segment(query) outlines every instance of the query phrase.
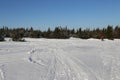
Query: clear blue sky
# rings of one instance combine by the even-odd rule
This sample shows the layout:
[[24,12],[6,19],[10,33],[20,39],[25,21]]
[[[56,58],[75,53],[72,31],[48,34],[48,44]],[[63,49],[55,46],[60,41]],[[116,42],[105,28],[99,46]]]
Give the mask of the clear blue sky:
[[82,27],[84,28],[89,27],[93,28],[94,27],[106,27],[108,24],[113,26],[120,25],[120,0],[0,0],[0,26],[4,26],[3,25],[10,27],[29,27],[31,26],[40,29],[47,29],[47,27],[53,27],[61,25],[62,26],[67,26],[71,28],[75,28]]

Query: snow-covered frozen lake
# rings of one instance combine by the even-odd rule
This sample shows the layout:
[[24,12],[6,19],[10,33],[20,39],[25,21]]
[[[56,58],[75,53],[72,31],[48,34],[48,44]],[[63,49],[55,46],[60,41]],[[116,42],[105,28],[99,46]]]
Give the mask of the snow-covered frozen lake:
[[107,40],[103,41],[95,39],[90,39],[86,40],[78,39],[70,38],[72,39],[59,39],[61,40],[53,39],[34,39],[26,38],[27,42],[14,42],[8,41],[4,42],[0,42],[0,80],[120,80],[120,40],[113,40],[115,41]]

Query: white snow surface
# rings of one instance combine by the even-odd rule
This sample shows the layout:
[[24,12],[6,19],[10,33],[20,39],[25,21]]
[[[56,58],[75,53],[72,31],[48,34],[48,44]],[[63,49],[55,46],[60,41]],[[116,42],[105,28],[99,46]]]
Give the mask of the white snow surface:
[[13,42],[8,40],[8,38],[6,42],[0,42],[0,80],[120,80],[120,40],[116,39],[114,41],[108,40],[103,41],[95,39],[91,39],[85,40],[72,38],[68,39],[36,39],[26,38],[26,42]]

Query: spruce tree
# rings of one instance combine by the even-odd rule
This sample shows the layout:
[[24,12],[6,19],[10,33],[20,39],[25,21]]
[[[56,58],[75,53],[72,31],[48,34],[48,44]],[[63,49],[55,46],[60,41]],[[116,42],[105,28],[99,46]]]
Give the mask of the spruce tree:
[[108,39],[113,40],[114,39],[113,34],[113,27],[109,25],[107,28],[107,30],[106,35]]

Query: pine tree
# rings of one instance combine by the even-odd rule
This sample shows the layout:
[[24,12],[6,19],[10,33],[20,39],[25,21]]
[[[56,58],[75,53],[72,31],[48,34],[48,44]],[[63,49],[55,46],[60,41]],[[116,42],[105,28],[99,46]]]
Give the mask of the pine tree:
[[52,32],[50,28],[49,27],[46,33],[46,38],[52,38]]
[[56,38],[60,39],[61,34],[60,33],[60,28],[58,27],[56,27],[53,33],[53,37]]
[[113,40],[114,39],[113,34],[113,27],[109,25],[108,24],[106,35],[108,39]]

